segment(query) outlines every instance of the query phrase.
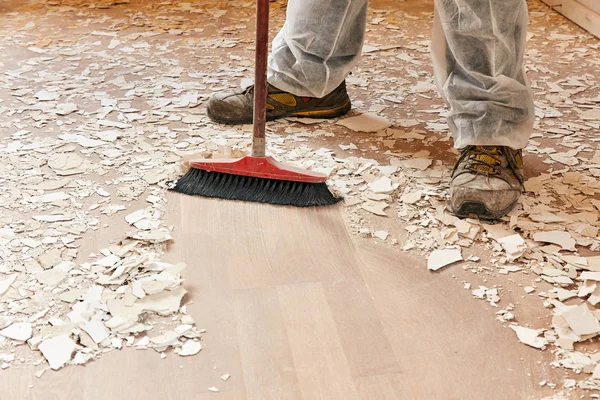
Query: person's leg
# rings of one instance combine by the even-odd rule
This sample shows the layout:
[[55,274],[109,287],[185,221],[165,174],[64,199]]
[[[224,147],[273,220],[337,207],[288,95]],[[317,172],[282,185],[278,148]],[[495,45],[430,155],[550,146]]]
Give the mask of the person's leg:
[[461,149],[471,145],[507,146],[516,149],[525,148],[531,133],[535,116],[532,95],[527,83],[523,66],[527,28],[528,11],[525,0],[484,1],[480,0],[435,0],[436,14],[432,49],[435,75],[440,92],[450,109],[448,123],[454,138],[455,147]]
[[[284,26],[273,42],[272,54],[269,58],[268,77],[267,120],[290,116],[325,118],[333,118],[347,113],[351,109],[350,99],[346,91],[345,78],[358,61],[361,54],[366,24],[367,0],[289,0],[287,10],[287,19]],[[252,122],[253,90],[234,93],[217,93],[207,103],[207,114],[214,121],[231,124]]]
[[287,8],[287,19],[282,29],[273,42],[273,47],[269,63],[268,82],[274,86],[298,96],[321,98],[331,92],[341,84],[358,61],[362,51],[365,31],[367,11],[367,0],[289,0]]
[[462,217],[473,215],[488,219],[495,219],[506,215],[518,201],[522,188],[522,158],[521,149],[525,147],[532,131],[535,116],[532,95],[525,76],[523,61],[527,31],[527,8],[525,0],[484,1],[480,0],[435,0],[436,10],[432,47],[435,74],[440,93],[449,107],[448,124],[453,135],[455,147],[461,150],[461,156],[454,170],[450,187],[451,207],[455,214]]

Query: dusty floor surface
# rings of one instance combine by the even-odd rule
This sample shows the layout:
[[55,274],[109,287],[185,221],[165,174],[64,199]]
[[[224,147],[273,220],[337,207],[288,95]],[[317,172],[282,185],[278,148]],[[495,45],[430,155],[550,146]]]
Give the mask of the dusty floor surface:
[[[485,399],[599,398],[600,371],[597,347],[600,268],[598,236],[600,156],[600,41],[535,1],[530,2],[530,34],[526,65],[535,95],[537,122],[525,159],[528,192],[510,217],[496,225],[456,220],[445,211],[448,175],[456,157],[444,120],[444,108],[433,87],[428,48],[433,9],[430,2],[372,1],[364,58],[347,81],[354,108],[350,116],[377,114],[385,119],[378,132],[355,132],[335,122],[277,121],[269,124],[270,151],[282,160],[330,173],[330,187],[347,199],[343,206],[319,210],[300,210],[187,198],[164,190],[181,171],[181,159],[196,153],[237,153],[248,149],[250,127],[215,126],[206,118],[203,104],[212,92],[248,85],[253,63],[253,1],[58,1],[1,2],[0,84],[0,388],[12,398],[163,399],[222,397],[232,399],[421,399],[428,398]],[[428,260],[448,249],[460,250],[461,261],[434,273],[427,270]],[[272,2],[272,35],[284,22],[285,2]]]

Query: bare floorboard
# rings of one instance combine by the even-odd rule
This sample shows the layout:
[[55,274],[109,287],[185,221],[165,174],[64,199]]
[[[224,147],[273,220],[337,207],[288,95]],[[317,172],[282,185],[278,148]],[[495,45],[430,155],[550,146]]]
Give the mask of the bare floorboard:
[[473,300],[469,291],[462,290],[452,276],[453,272],[430,273],[422,260],[393,251],[369,246],[360,248],[359,252],[364,276],[381,316],[384,327],[402,369],[402,384],[410,388],[409,393],[416,398],[436,398],[441,395],[447,399],[481,399],[534,398],[544,392],[536,383],[542,380],[527,376],[527,372],[536,369],[538,374],[546,373],[536,363],[542,356],[539,351],[527,347],[517,342],[512,331],[503,327],[494,318],[486,302]]
[[338,334],[322,285],[318,283],[287,285],[278,287],[278,292],[284,311],[283,316],[295,362],[296,372],[300,381],[303,398],[308,399],[315,399],[348,400],[359,399]]
[[[168,261],[187,262],[186,279],[188,310],[205,331],[202,351],[197,357],[183,358],[169,352],[163,361],[157,352],[128,349],[110,353],[84,367],[70,367],[35,379],[33,368],[3,370],[0,390],[15,393],[15,399],[79,399],[92,400],[117,399],[144,400],[221,398],[234,400],[395,399],[521,399],[542,397],[547,392],[536,383],[553,372],[541,370],[530,376],[543,354],[518,343],[513,333],[496,321],[487,303],[473,300],[447,270],[434,274],[427,271],[423,261],[397,251],[354,242],[348,234],[339,208],[295,209],[201,199],[170,194],[168,217],[176,239],[166,255]],[[222,374],[232,374],[227,383],[219,379]],[[217,394],[207,390],[214,385],[221,391]]]

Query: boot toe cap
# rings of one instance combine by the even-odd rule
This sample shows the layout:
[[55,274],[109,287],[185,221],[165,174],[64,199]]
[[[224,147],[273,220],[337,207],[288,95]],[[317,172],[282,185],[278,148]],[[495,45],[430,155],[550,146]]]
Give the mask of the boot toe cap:
[[501,179],[482,176],[464,175],[456,178],[452,181],[450,192],[450,200],[452,208],[461,214],[465,213],[458,210],[470,209],[475,210],[479,209],[483,211],[474,213],[484,218],[500,218],[505,215],[514,207],[521,195],[521,190]]
[[210,118],[218,122],[240,121],[244,121],[252,117],[252,109],[248,110],[245,103],[242,98],[238,95],[230,93],[217,93],[212,95],[207,104],[207,113]]

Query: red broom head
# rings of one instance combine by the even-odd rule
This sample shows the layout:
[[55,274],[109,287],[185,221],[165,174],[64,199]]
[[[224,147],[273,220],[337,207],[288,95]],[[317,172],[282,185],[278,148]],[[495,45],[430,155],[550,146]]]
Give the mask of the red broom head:
[[325,175],[289,166],[279,163],[270,157],[254,157],[248,156],[240,159],[230,160],[211,159],[190,161],[190,170],[178,180],[172,190],[185,194],[233,200],[237,200],[303,207],[323,206],[336,204],[342,199],[333,195],[327,187]]
[[238,159],[212,159],[194,160],[190,161],[190,167],[207,171],[260,178],[287,181],[313,183],[317,183],[326,182],[327,178],[326,175],[294,167],[278,162],[270,156],[264,157],[257,157],[248,156]]

